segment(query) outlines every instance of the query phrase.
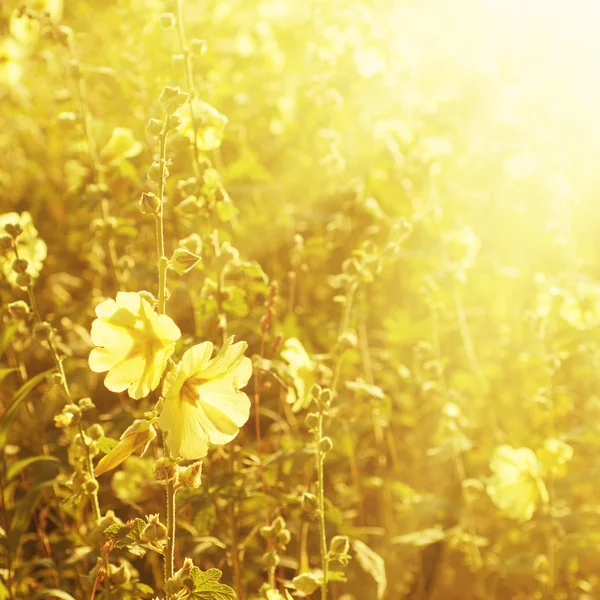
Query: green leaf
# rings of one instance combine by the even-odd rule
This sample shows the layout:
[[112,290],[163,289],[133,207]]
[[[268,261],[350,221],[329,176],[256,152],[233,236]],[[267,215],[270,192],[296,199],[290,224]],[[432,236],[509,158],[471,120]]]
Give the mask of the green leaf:
[[234,590],[228,586],[219,582],[222,572],[218,569],[212,568],[202,572],[198,567],[193,567],[190,571],[190,577],[193,583],[193,589],[187,597],[194,600],[236,600],[236,596]]
[[419,547],[427,546],[445,539],[446,533],[439,527],[434,527],[402,535],[393,537],[391,541],[394,544],[400,544],[411,545]]
[[355,540],[351,543],[356,554],[356,559],[365,571],[371,575],[377,584],[377,599],[382,600],[385,595],[387,586],[387,580],[384,559],[364,543],[359,540]]
[[75,598],[66,592],[58,589],[50,589],[41,591],[31,598],[31,600],[39,600],[45,598],[55,598],[61,600],[75,600]]
[[104,534],[110,539],[115,540],[115,547],[119,548],[123,548],[137,545],[141,543],[141,534],[147,523],[142,518],[137,518],[127,522],[124,524],[114,524],[105,529]]
[[13,323],[6,326],[3,332],[0,336],[0,355],[4,353],[8,347],[12,339],[18,328],[18,323]]
[[10,374],[19,370],[18,368],[3,368],[1,369],[0,370],[0,382],[1,382]]
[[45,462],[59,463],[58,459],[54,457],[50,456],[33,456],[18,461],[12,464],[8,469],[6,473],[6,480],[7,482],[13,479],[16,475],[20,474],[23,470],[34,463]]
[[10,552],[15,552],[18,548],[20,539],[27,529],[34,510],[37,504],[42,491],[53,484],[53,480],[49,480],[38,484],[31,489],[24,497],[20,499],[16,506],[15,512],[11,521],[11,527],[8,539],[8,544]]
[[0,420],[0,449],[4,448],[7,442],[8,434],[12,424],[18,413],[19,407],[32,391],[43,381],[45,381],[46,376],[54,371],[54,367],[38,374],[23,384],[14,395],[11,403],[8,409]]

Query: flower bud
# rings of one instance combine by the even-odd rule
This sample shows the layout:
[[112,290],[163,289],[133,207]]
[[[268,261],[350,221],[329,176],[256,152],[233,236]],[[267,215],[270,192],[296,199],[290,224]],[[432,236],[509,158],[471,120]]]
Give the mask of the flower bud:
[[37,341],[48,341],[52,336],[53,332],[53,328],[49,323],[45,322],[39,322],[34,325],[33,331],[33,335]]
[[141,540],[144,542],[157,542],[166,539],[167,535],[167,527],[159,521],[159,515],[147,515],[147,524],[142,531],[141,536]]
[[17,259],[13,262],[12,267],[13,271],[17,273],[25,273],[27,269],[28,265],[28,264],[27,260],[23,259]]
[[277,533],[276,539],[276,543],[278,547],[283,549],[288,545],[291,540],[291,532],[287,529],[283,529]]
[[190,50],[193,54],[198,55],[205,55],[207,47],[206,40],[195,38],[193,38],[189,43]]
[[273,539],[274,535],[273,527],[269,526],[261,526],[259,530],[261,536],[266,540]]
[[104,516],[98,521],[98,528],[102,533],[109,527],[116,524],[123,525],[123,521],[116,516],[113,510],[108,510]]
[[24,273],[19,273],[17,276],[15,281],[17,285],[18,286],[22,288],[27,288],[31,283],[32,279],[30,274],[26,272]]
[[179,469],[179,481],[182,486],[193,489],[200,487],[201,483],[202,465],[202,461],[197,461],[191,465]]
[[117,586],[122,585],[129,583],[131,577],[131,573],[129,568],[126,563],[121,563],[121,565],[117,567],[114,563],[110,563],[108,568],[109,576],[110,580],[112,584]]
[[99,485],[97,481],[92,479],[85,482],[82,487],[83,492],[90,495],[96,493],[99,489]]
[[172,115],[182,106],[186,103],[189,97],[188,93],[181,92],[178,87],[165,86],[159,99],[165,111],[168,115]]
[[56,427],[61,428],[65,428],[76,424],[80,421],[81,413],[81,409],[77,406],[73,404],[68,404],[63,407],[62,411],[59,415],[55,415],[54,419]]
[[354,348],[358,346],[358,341],[356,333],[350,330],[346,330],[339,335],[337,340],[343,350]]
[[330,437],[326,436],[320,440],[318,444],[318,448],[319,452],[325,454],[332,450],[333,446],[333,443]]
[[157,183],[160,183],[161,173],[162,171],[163,180],[168,177],[169,173],[165,165],[161,168],[161,164],[157,162],[153,162],[149,169],[148,174],[148,179]]
[[88,427],[86,431],[87,435],[93,440],[97,440],[104,436],[104,429],[100,424],[96,423]]
[[162,589],[167,593],[168,597],[174,597],[184,588],[182,584],[175,580],[171,578],[169,578]]
[[349,539],[347,536],[339,535],[332,538],[330,544],[330,554],[335,555],[347,554],[349,550]]
[[281,531],[285,528],[286,524],[285,520],[281,516],[277,516],[272,523],[272,527],[275,533],[279,533]]
[[181,583],[185,580],[190,577],[191,570],[194,566],[193,559],[186,557],[181,568],[176,572],[173,579],[177,582]]
[[181,121],[180,117],[174,114],[171,114],[167,116],[166,123],[167,130],[171,131],[177,128],[181,125]]
[[315,383],[311,388],[310,391],[310,395],[313,399],[317,400],[321,396],[322,390],[321,386]]
[[280,561],[279,554],[274,550],[265,553],[262,558],[262,561],[265,567],[269,569],[277,567]]
[[138,292],[138,294],[141,298],[147,301],[150,305],[154,307],[157,303],[157,301],[154,295],[150,292],[146,290],[142,290]]
[[321,412],[324,412],[330,407],[332,398],[332,393],[330,389],[323,389],[321,396],[317,400],[317,404]]
[[317,429],[318,427],[319,417],[317,413],[312,412],[307,414],[304,421],[305,425],[309,431],[313,431]]
[[78,403],[79,408],[83,411],[89,410],[93,408],[95,408],[95,406],[92,400],[88,397],[84,397],[79,400]]
[[177,248],[174,252],[169,263],[172,268],[180,275],[188,272],[201,260],[200,257],[182,248]]
[[171,481],[177,479],[178,471],[177,463],[171,458],[164,457],[158,460],[155,464],[154,468],[154,472],[155,478],[159,481]]
[[176,24],[176,18],[174,14],[169,12],[160,14],[159,19],[160,25],[165,29],[173,28]]
[[160,199],[154,193],[150,192],[143,192],[139,201],[138,206],[141,213],[145,215],[155,215],[159,214],[160,210]]
[[309,512],[315,512],[318,508],[318,501],[315,495],[308,492],[305,492],[302,497],[301,502],[301,506],[302,510]]
[[148,121],[146,129],[147,133],[154,137],[157,137],[161,135],[163,129],[163,125],[162,121],[152,118]]
[[4,227],[5,232],[12,238],[16,240],[23,231],[22,226],[18,223],[7,223]]
[[13,240],[11,236],[9,235],[2,235],[4,236],[0,236],[0,251],[5,251],[11,249],[13,244]]
[[10,303],[8,306],[9,313],[14,319],[19,320],[26,320],[30,315],[30,311],[29,307],[27,303],[21,300]]
[[51,374],[47,377],[47,381],[50,386],[58,387],[63,385],[63,377],[61,373],[56,372]]

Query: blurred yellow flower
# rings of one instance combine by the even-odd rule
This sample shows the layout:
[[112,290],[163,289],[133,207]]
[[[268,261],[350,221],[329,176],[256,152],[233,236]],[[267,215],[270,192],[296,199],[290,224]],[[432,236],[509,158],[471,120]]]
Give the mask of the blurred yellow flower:
[[116,164],[127,158],[132,158],[140,154],[143,149],[142,143],[136,139],[132,130],[128,128],[116,127],[113,131],[110,139],[100,153],[101,158],[109,164]]
[[98,373],[109,371],[105,379],[105,387],[114,392],[121,392],[127,389],[130,397],[137,399],[144,397],[158,386],[168,360],[174,350],[176,341],[182,333],[170,317],[156,314],[149,303],[136,293],[118,292],[115,300],[111,299],[104,301],[96,307],[97,319],[92,323],[91,336],[92,342],[99,347],[92,350],[89,359],[90,370]]
[[534,452],[530,449],[525,447],[517,448],[507,445],[500,445],[496,449],[490,463],[490,468],[494,474],[490,479],[487,486],[488,493],[494,504],[510,517],[522,521],[527,521],[531,518],[540,501],[544,503],[548,502],[548,493],[540,474],[540,465]]
[[292,405],[293,412],[297,412],[309,406],[312,400],[309,392],[313,384],[317,382],[317,378],[315,372],[315,365],[302,344],[296,337],[286,339],[281,354],[282,358],[289,364],[289,373],[293,380],[293,386],[289,386],[286,395],[286,402]]
[[[15,212],[0,214],[0,235],[4,235],[4,227],[9,224],[21,226],[22,232],[17,239],[17,247],[19,258],[24,259],[28,262],[27,272],[32,278],[36,278],[42,270],[43,262],[47,256],[47,247],[44,241],[38,237],[38,232],[33,224],[32,218],[29,212],[24,212],[20,214]],[[14,284],[17,275],[12,268],[15,257],[11,252],[12,255],[3,257],[0,261],[2,271],[7,280]]]
[[179,364],[166,376],[163,387],[164,406],[159,418],[159,426],[167,432],[166,445],[174,456],[187,459],[198,459],[207,455],[208,444],[224,444],[232,440],[249,417],[250,403],[248,396],[239,390],[247,384],[252,372],[252,361],[243,355],[248,345],[244,342],[232,343],[234,338],[230,338],[212,360],[213,344],[207,341],[196,345],[185,352]]

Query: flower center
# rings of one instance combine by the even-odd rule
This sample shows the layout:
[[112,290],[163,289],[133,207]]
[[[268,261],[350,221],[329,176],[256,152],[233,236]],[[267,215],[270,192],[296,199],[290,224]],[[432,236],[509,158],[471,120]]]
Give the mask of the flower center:
[[186,380],[181,389],[181,396],[193,405],[197,406],[200,400],[200,394],[198,388],[204,383],[208,381],[207,379],[195,378],[191,378]]

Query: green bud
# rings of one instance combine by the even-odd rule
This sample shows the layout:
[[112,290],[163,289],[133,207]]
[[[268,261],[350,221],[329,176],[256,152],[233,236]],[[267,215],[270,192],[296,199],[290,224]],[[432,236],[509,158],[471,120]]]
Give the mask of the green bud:
[[274,534],[273,527],[269,526],[261,526],[259,530],[260,534],[263,538],[267,540],[272,539],[274,538]]
[[347,536],[339,535],[332,538],[330,544],[330,553],[333,555],[338,555],[347,554],[349,550],[349,539]]
[[184,588],[182,584],[175,580],[171,578],[172,579],[168,579],[163,588],[163,590],[167,593],[168,597],[174,597]]
[[177,463],[171,458],[164,457],[156,461],[154,468],[154,474],[156,479],[160,481],[174,481],[177,479],[178,471]]
[[160,210],[160,199],[154,193],[150,192],[143,192],[139,201],[138,206],[141,213],[145,215],[155,215],[159,214]]
[[97,481],[95,480],[88,480],[83,484],[82,488],[83,492],[90,495],[98,491],[99,489],[99,485]]
[[301,502],[301,507],[303,511],[310,512],[315,512],[318,508],[318,501],[315,495],[308,492],[305,492],[302,497]]
[[63,385],[63,378],[61,374],[57,372],[50,374],[47,378],[48,384],[52,386],[58,387]]
[[9,313],[14,319],[19,320],[26,320],[30,315],[30,309],[27,303],[21,300],[10,303],[8,306]]
[[321,386],[315,383],[311,388],[310,390],[310,394],[313,399],[317,400],[321,396],[322,390]]
[[168,12],[160,14],[159,19],[160,25],[165,29],[173,28],[176,24],[176,16],[172,13]]
[[21,234],[23,230],[20,224],[16,223],[7,223],[4,227],[5,232],[13,239],[17,239]]
[[170,266],[180,275],[188,272],[201,260],[200,257],[182,248],[177,248],[174,252],[170,260]]
[[53,328],[49,323],[45,322],[40,322],[35,324],[33,331],[34,338],[38,341],[46,341],[50,340],[53,334]]
[[198,55],[203,55],[206,53],[207,45],[206,40],[199,39],[194,37],[189,43],[190,50],[193,54]]
[[186,579],[189,578],[191,570],[194,566],[193,559],[186,557],[181,568],[175,573],[174,578],[175,582],[182,582]]
[[324,412],[330,407],[332,399],[332,393],[330,389],[323,389],[321,396],[317,400],[317,404],[321,412]]
[[161,175],[162,170],[163,180],[167,178],[169,174],[168,170],[165,165],[161,170],[161,165],[157,162],[153,162],[149,169],[148,174],[148,179],[157,183],[161,182],[160,181]]
[[312,412],[307,414],[304,421],[305,425],[309,431],[313,431],[317,429],[319,421],[319,414]]
[[350,330],[346,330],[339,335],[337,340],[340,345],[344,350],[354,348],[358,346],[358,341],[356,333]]
[[167,529],[165,525],[160,522],[158,515],[149,515],[146,517],[148,522],[142,531],[141,536],[141,540],[144,542],[157,542],[166,539],[167,535]]
[[116,516],[113,510],[108,510],[104,516],[99,520],[97,525],[99,530],[103,533],[109,526],[117,524],[121,525],[123,524],[122,520],[117,517]]
[[68,404],[63,407],[61,414],[54,417],[55,423],[57,427],[62,428],[77,424],[80,420],[81,416],[81,409],[76,405],[72,404]]
[[192,489],[200,488],[201,483],[202,465],[202,461],[198,461],[187,467],[180,467],[179,472],[179,481],[182,486]]
[[283,529],[277,533],[276,539],[276,543],[279,548],[284,548],[288,545],[291,540],[291,532],[287,529]]
[[16,278],[16,285],[22,288],[27,288],[31,283],[32,279],[29,273],[25,272],[26,273],[19,273]]
[[95,406],[91,398],[87,397],[86,397],[79,399],[78,404],[79,408],[83,411],[89,410],[93,408],[95,408]]
[[28,261],[24,259],[17,259],[13,262],[12,267],[13,271],[17,273],[25,273],[27,269],[28,265]]
[[171,114],[167,116],[166,123],[167,130],[171,131],[177,128],[181,125],[181,121],[180,117],[174,114]]
[[274,549],[270,551],[265,553],[262,558],[262,561],[265,567],[269,569],[277,567],[280,561],[280,558],[278,554]]
[[159,99],[165,111],[168,115],[172,115],[181,107],[186,103],[189,97],[188,93],[181,92],[178,87],[165,86]]
[[275,533],[278,533],[284,529],[286,525],[286,523],[283,517],[279,516],[277,517],[276,517],[272,523],[272,527]]
[[0,251],[5,251],[11,249],[13,245],[13,240],[11,236],[7,235],[2,235],[4,236],[0,236]]
[[122,585],[129,583],[131,577],[131,573],[127,565],[123,563],[118,567],[114,564],[110,562],[108,572],[111,583],[117,586]]
[[159,119],[151,118],[147,124],[146,130],[148,134],[154,137],[157,137],[161,135],[163,128],[163,123]]
[[319,452],[325,454],[331,451],[333,447],[333,443],[330,437],[326,436],[320,440],[318,444],[318,448]]
[[93,440],[97,440],[104,436],[104,429],[100,424],[96,423],[88,427],[86,431],[87,435]]

